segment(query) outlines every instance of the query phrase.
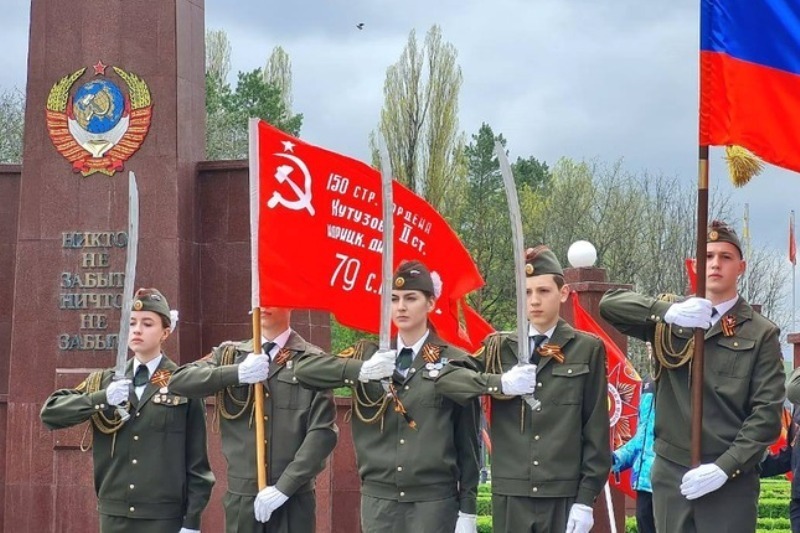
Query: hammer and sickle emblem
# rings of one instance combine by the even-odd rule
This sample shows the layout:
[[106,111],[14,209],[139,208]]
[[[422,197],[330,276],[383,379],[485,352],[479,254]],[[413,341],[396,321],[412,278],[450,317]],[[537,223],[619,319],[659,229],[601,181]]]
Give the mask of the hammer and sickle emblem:
[[302,190],[295,181],[291,177],[294,167],[287,165],[281,165],[277,167],[274,177],[279,183],[287,183],[298,197],[294,200],[284,198],[279,191],[274,191],[267,204],[268,208],[273,208],[279,204],[291,210],[307,210],[312,216],[316,213],[311,203],[312,197],[310,172],[303,161],[293,155],[281,153],[275,153],[276,156],[282,157],[290,160],[300,169],[304,176],[304,187]]

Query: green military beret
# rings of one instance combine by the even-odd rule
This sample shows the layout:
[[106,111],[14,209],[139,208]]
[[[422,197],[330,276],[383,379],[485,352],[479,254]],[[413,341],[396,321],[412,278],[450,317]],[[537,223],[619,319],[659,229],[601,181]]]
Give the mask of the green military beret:
[[149,288],[141,288],[136,291],[133,300],[132,311],[152,311],[166,318],[167,322],[171,324],[170,308],[166,299],[157,289]]
[[734,229],[724,222],[717,220],[713,220],[709,226],[707,238],[708,243],[715,242],[726,242],[735,246],[738,250],[741,256],[743,257],[742,248],[740,241]]
[[398,290],[418,290],[433,296],[436,292],[434,287],[434,283],[430,272],[424,264],[416,260],[406,261],[400,264],[394,274],[393,279],[393,289]]
[[526,252],[526,262],[525,271],[527,277],[549,274],[563,276],[563,270],[555,254],[545,245],[540,245],[534,248],[529,248]]

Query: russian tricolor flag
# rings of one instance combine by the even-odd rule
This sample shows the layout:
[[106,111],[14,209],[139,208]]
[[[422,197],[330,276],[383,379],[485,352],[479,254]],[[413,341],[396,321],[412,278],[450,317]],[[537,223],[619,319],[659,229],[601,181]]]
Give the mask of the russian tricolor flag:
[[745,147],[769,163],[800,172],[800,0],[701,0],[700,109],[700,146],[737,145]]

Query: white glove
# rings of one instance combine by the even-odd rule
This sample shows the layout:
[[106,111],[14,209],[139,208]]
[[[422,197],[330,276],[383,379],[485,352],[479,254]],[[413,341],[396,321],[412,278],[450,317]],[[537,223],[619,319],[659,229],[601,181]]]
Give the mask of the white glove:
[[459,511],[454,533],[477,533],[477,515],[471,514],[467,514]]
[[571,506],[566,529],[566,533],[588,533],[591,529],[594,523],[593,514],[593,509],[587,505],[575,503]]
[[200,533],[200,530],[184,528],[180,528],[182,529],[177,533]]
[[536,386],[536,365],[530,364],[519,364],[501,375],[502,393],[506,395],[524,395],[533,393]]
[[288,496],[284,495],[282,492],[273,486],[269,486],[259,492],[254,503],[254,514],[257,521],[265,523],[269,520],[273,512],[281,506],[288,500]]
[[243,361],[238,365],[238,374],[239,382],[245,384],[253,384],[258,383],[268,378],[270,361],[268,356],[264,354],[259,354],[249,353]]
[[681,494],[685,496],[687,500],[693,500],[701,497],[722,487],[728,479],[728,475],[719,467],[715,464],[714,463],[703,464],[689,471],[683,476],[680,488]]
[[132,381],[126,378],[126,379],[115,380],[110,383],[106,390],[106,395],[107,403],[112,406],[119,406],[128,400]]
[[713,308],[711,301],[703,298],[691,297],[682,302],[672,304],[665,314],[664,319],[667,323],[689,328],[699,328],[708,329],[711,325],[711,316]]
[[358,381],[367,382],[373,380],[379,380],[391,377],[395,369],[396,354],[396,350],[387,350],[383,351],[379,350],[369,359],[363,363],[359,373]]

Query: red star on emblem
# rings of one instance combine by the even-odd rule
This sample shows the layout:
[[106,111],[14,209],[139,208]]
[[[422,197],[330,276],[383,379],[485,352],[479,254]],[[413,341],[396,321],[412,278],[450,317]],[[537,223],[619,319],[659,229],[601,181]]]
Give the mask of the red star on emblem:
[[105,75],[105,72],[104,72],[107,67],[107,65],[103,64],[100,60],[94,65],[93,66],[95,75]]

